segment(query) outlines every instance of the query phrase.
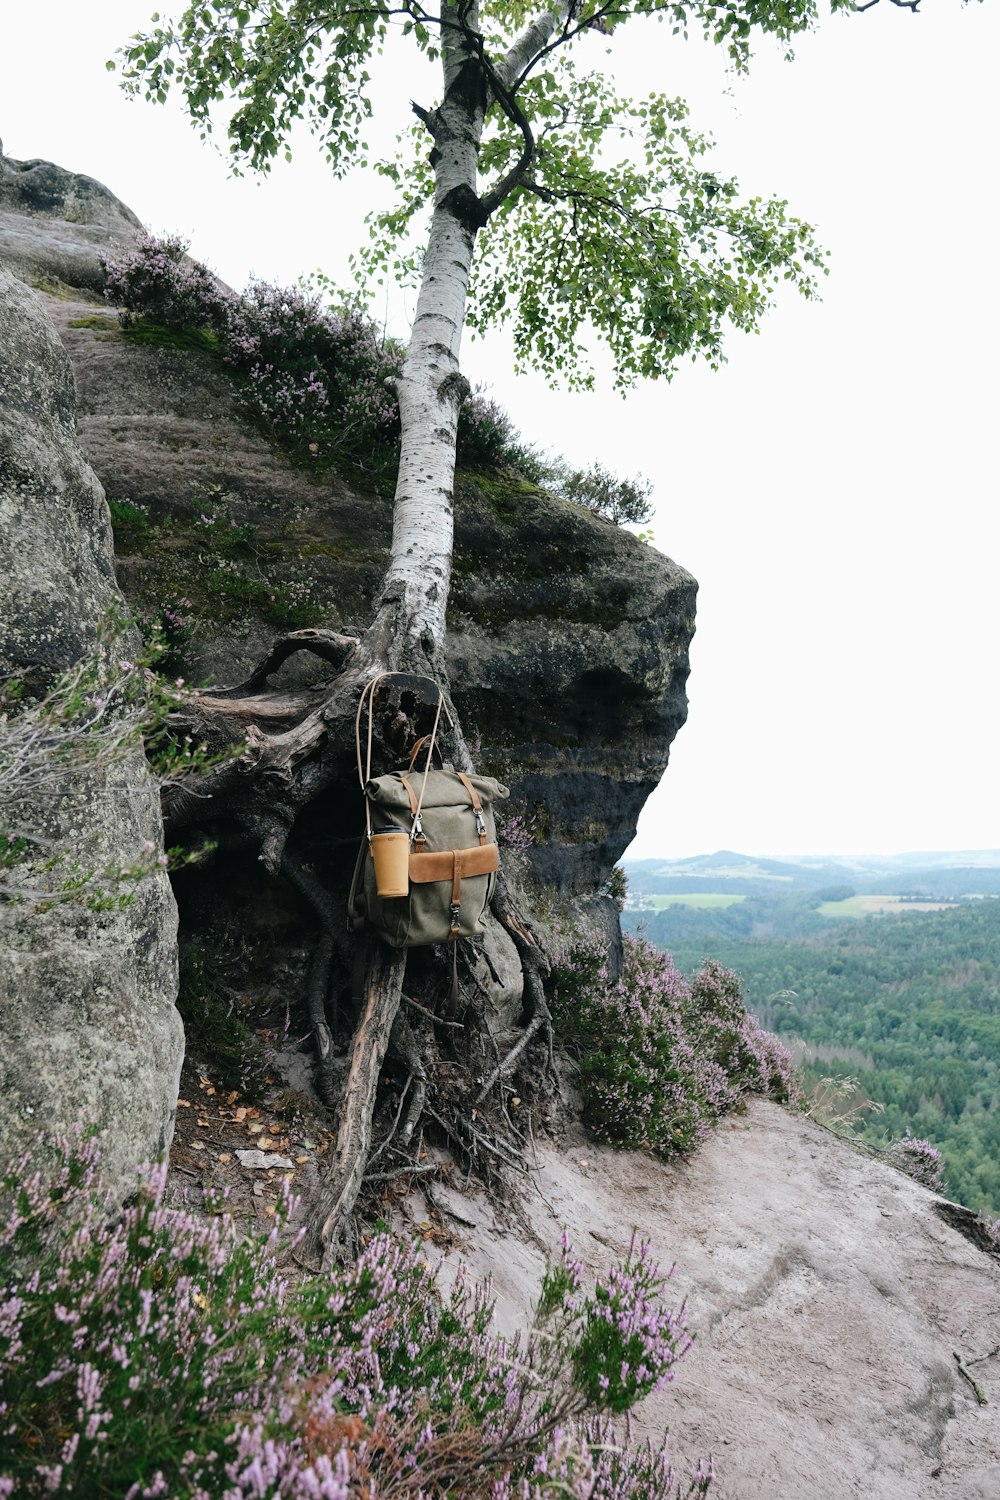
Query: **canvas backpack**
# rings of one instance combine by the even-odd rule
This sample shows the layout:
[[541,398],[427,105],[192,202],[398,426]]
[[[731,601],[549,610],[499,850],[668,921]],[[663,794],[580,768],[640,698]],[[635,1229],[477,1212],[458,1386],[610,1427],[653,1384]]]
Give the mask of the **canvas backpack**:
[[[415,745],[408,770],[371,778],[372,704],[379,677],[368,684],[359,704],[356,731],[359,776],[365,800],[366,828],[354,873],[349,900],[350,924],[355,931],[366,926],[393,949],[454,942],[482,933],[500,865],[493,811],[494,800],[509,796],[508,788],[493,778],[456,772],[449,764],[431,765],[444,696],[440,693],[433,732]],[[371,835],[389,829],[403,830],[408,838],[407,894],[388,898],[379,895],[371,849]],[[364,707],[368,707],[367,760],[362,770],[361,724]],[[422,750],[426,756],[422,771],[414,768]]]

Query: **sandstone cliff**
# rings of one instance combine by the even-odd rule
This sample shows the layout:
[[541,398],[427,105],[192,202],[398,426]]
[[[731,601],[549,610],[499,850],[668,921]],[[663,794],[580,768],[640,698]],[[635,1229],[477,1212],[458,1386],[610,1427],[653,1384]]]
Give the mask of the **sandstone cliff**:
[[[9,385],[5,418],[12,434],[23,410],[44,427],[58,427],[88,504],[82,531],[66,523],[65,508],[81,510],[65,478],[52,479],[49,452],[36,454],[35,550],[19,541],[14,514],[5,528],[21,603],[8,626],[11,663],[72,661],[92,638],[96,620],[116,594],[103,489],[113,506],[117,583],[140,618],[168,623],[177,641],[175,670],[193,682],[241,681],[280,630],[313,623],[338,629],[365,624],[387,552],[392,501],[383,488],[312,475],[288,461],[240,419],[231,378],[209,348],[143,328],[126,334],[100,297],[99,251],[135,235],[136,217],[102,185],[44,162],[0,163],[0,264],[13,273],[10,313],[17,309],[16,364],[29,374],[22,400]],[[687,649],[693,627],[695,582],[672,562],[600,518],[510,476],[458,476],[456,562],[449,620],[449,665],[455,700],[483,767],[513,786],[512,809],[534,823],[535,843],[520,857],[521,877],[588,908],[587,919],[616,937],[617,916],[599,889],[632,836],[641,806],[661,775],[686,708]],[[179,883],[188,926],[199,944],[255,946],[260,962],[243,962],[267,995],[302,984],[313,934],[296,895],[264,875],[254,853],[228,847],[223,827],[214,866]],[[329,794],[303,836],[332,889],[341,896],[360,828],[356,799]],[[102,802],[96,821],[109,848],[123,848],[138,830],[122,826]],[[173,931],[166,917],[151,924],[150,943],[169,953]],[[504,1022],[515,1018],[520,986],[507,979],[502,986]],[[516,970],[511,944],[498,941],[493,965],[507,975]],[[284,669],[286,680],[308,680],[312,667],[300,656]],[[164,973],[156,1005],[170,1005],[172,981]],[[151,808],[144,805],[140,842],[149,837]],[[101,573],[102,588],[83,585],[90,569]],[[75,981],[65,975],[59,984],[72,1004]],[[161,1139],[139,1131],[144,1153]],[[169,1082],[154,1093],[161,1116]],[[175,1052],[163,1078],[176,1075]]]
[[[39,1127],[59,1133],[85,1121],[100,1132],[105,1172],[123,1187],[132,1183],[137,1164],[164,1150],[170,1139],[184,1038],[176,1009],[176,914],[166,875],[161,871],[143,881],[131,906],[95,912],[77,900],[38,905],[26,894],[18,901],[0,896],[0,993],[5,1041],[0,1066],[0,1152],[6,1162],[34,1146]],[[105,496],[76,439],[74,379],[65,352],[35,292],[0,267],[0,674],[25,673],[29,693],[43,691],[56,674],[92,652],[99,627],[110,610],[126,608],[114,578],[111,533]],[[22,830],[43,841],[42,854],[63,849],[85,869],[119,867],[135,861],[144,844],[162,847],[157,793],[140,752],[132,749],[104,771],[78,767],[48,776],[16,810]]]

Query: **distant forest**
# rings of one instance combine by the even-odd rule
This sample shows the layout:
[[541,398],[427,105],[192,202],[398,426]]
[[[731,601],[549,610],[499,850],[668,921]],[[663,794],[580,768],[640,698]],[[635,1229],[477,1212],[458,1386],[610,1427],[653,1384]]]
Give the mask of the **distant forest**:
[[[689,975],[711,956],[742,975],[749,1007],[800,1056],[807,1093],[828,1077],[851,1077],[864,1097],[884,1105],[884,1113],[860,1115],[856,1132],[876,1144],[911,1134],[929,1139],[943,1151],[948,1194],[975,1209],[1000,1216],[1000,902],[990,898],[1000,870],[935,870],[932,883],[904,894],[912,899],[966,899],[940,912],[912,910],[853,919],[827,916],[832,901],[847,907],[859,888],[856,878],[825,887],[814,883],[819,869],[804,879],[764,875],[756,893],[746,888],[759,880],[760,862],[744,874],[731,864],[713,880],[710,871],[652,869],[654,862],[628,870],[633,897],[647,902],[646,909],[627,908],[622,924],[642,931]],[[872,882],[886,892],[892,882],[884,875]]]

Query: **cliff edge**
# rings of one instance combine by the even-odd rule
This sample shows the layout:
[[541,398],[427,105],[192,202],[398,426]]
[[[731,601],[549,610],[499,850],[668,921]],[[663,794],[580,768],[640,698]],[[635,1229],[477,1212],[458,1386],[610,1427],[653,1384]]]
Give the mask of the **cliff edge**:
[[460,1260],[493,1280],[500,1328],[512,1332],[531,1318],[526,1299],[538,1287],[546,1256],[555,1257],[564,1225],[589,1271],[605,1270],[627,1251],[634,1228],[663,1268],[677,1267],[666,1297],[685,1300],[696,1344],[677,1369],[675,1382],[641,1404],[633,1418],[640,1433],[670,1432],[672,1462],[680,1475],[692,1473],[699,1457],[713,1456],[720,1500],[993,1500],[1000,1494],[1000,1264],[942,1219],[943,1199],[804,1117],[755,1099],[743,1115],[728,1118],[686,1163],[669,1164],[596,1146],[579,1133],[539,1144],[532,1183],[523,1199],[526,1223],[514,1232],[499,1225],[487,1204],[436,1188],[436,1200],[462,1217],[453,1224],[460,1241],[441,1261],[440,1274],[449,1278]]

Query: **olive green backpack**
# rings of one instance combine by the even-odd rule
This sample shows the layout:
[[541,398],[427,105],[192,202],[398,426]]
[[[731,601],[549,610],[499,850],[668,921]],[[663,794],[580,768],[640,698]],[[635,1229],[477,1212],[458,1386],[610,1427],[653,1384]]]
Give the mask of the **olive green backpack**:
[[[458,941],[482,933],[500,865],[492,803],[509,795],[508,788],[493,778],[459,773],[444,763],[439,770],[431,765],[443,701],[440,693],[433,731],[414,747],[408,770],[371,778],[372,704],[379,677],[367,685],[358,708],[356,735],[359,777],[365,798],[366,826],[348,900],[352,930],[369,929],[394,949]],[[405,895],[380,897],[371,847],[372,836],[388,830],[404,831],[408,837],[408,880],[404,876]],[[364,706],[368,706],[367,765],[362,771],[361,723]],[[427,748],[423,771],[413,769],[423,746]]]

